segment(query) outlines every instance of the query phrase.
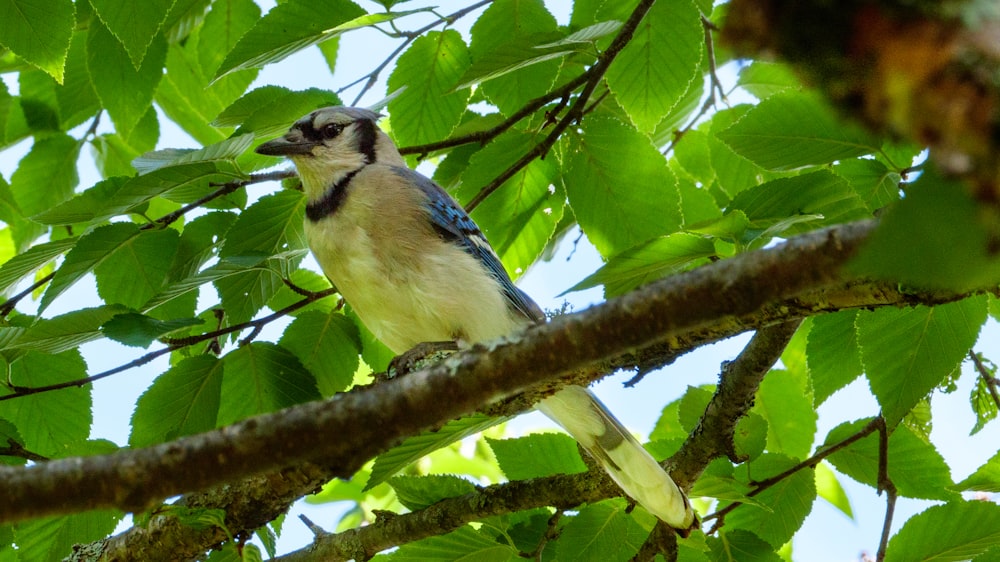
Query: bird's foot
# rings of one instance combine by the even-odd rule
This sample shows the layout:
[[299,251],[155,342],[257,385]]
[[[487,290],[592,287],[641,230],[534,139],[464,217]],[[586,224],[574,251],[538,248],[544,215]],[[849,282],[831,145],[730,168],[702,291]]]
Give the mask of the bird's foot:
[[443,352],[453,352],[458,350],[458,343],[454,341],[438,341],[434,342],[422,342],[402,354],[397,356],[390,361],[387,372],[389,378],[406,374],[423,367],[431,360],[435,362],[442,357],[438,356]]

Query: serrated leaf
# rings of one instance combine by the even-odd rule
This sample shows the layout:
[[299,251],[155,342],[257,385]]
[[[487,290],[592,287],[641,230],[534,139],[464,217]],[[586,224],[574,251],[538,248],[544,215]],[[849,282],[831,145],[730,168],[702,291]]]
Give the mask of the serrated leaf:
[[988,492],[993,493],[1000,492],[1000,451],[974,472],[962,481],[955,485],[956,490],[969,491]]
[[[726,516],[726,528],[746,530],[762,538],[775,549],[791,539],[811,510],[816,494],[815,481],[811,470],[799,470],[754,497],[767,508],[754,505],[740,505]],[[753,462],[738,468],[738,472],[745,474],[749,469],[754,480],[759,480],[782,472],[795,464],[793,460],[778,454],[766,454]]]
[[763,99],[790,89],[801,89],[801,83],[789,67],[780,63],[761,61],[753,61],[752,64],[746,66],[740,70],[737,85],[759,99]]
[[822,462],[815,466],[816,485],[818,496],[825,500],[843,513],[849,518],[853,520],[854,516],[849,499],[838,479],[836,474],[827,463]]
[[710,562],[782,562],[782,558],[775,552],[775,548],[756,535],[748,531],[740,529],[727,529],[716,537],[707,537],[707,543],[710,549]]
[[807,362],[811,376],[816,405],[820,405],[835,392],[848,384],[861,375],[863,369],[855,324],[858,313],[856,310],[847,310],[815,317],[809,333],[806,347]]
[[763,380],[758,391],[756,401],[752,411],[762,416],[767,422],[767,450],[801,460],[809,456],[816,430],[817,414],[813,406],[809,383],[806,373],[772,370]]
[[879,147],[876,141],[858,128],[840,122],[829,108],[816,95],[797,92],[791,92],[774,95],[762,101],[747,112],[745,116],[717,136],[736,152],[766,169],[777,170],[789,170],[811,165],[820,165],[843,159],[877,152]]
[[412,511],[423,509],[444,499],[461,496],[476,491],[476,486],[466,479],[451,475],[430,475],[426,476],[396,476],[387,481],[396,493],[397,497],[402,504]]
[[902,309],[886,308],[871,312],[860,312],[857,321],[858,339],[867,378],[889,424],[894,425],[949,374],[958,367],[976,340],[987,315],[987,300],[983,295],[939,306]]
[[572,518],[561,531],[556,552],[556,561],[599,560],[609,562],[631,560],[642,546],[653,527],[643,527],[626,509],[628,504],[624,498],[615,498],[587,506],[581,509],[578,515]]
[[336,29],[339,25],[365,15],[365,11],[349,0],[289,0],[274,7],[247,32],[228,53],[216,73],[216,79],[234,71],[250,68],[257,68],[279,61],[296,52],[335,36],[343,31]]
[[[742,210],[750,220],[750,231],[763,231],[771,236],[798,234],[821,227],[865,218],[870,214],[845,180],[827,171],[819,171],[793,177],[776,179],[742,191],[732,201],[729,208]],[[770,236],[760,235],[761,240],[766,240]],[[800,216],[803,221],[793,220]],[[780,224],[782,228],[773,228]]]
[[127,313],[116,316],[100,327],[104,334],[109,338],[129,346],[147,348],[153,341],[178,330],[188,327],[203,324],[202,320],[195,318],[186,318],[164,321],[140,314],[134,313]]
[[400,145],[422,144],[446,138],[457,125],[466,109],[466,104],[471,92],[468,88],[452,91],[453,87],[470,64],[468,49],[458,32],[453,29],[440,32],[431,32],[415,40],[400,57],[393,72],[388,79],[389,90],[397,90],[405,86],[405,90],[387,104],[390,114],[407,117],[393,123],[393,135]]
[[366,491],[385,481],[413,462],[434,451],[469,436],[504,422],[510,418],[496,418],[477,414],[472,416],[450,421],[437,430],[408,438],[398,446],[378,456],[375,460],[369,480],[364,489]]
[[221,394],[222,398],[217,422],[220,427],[254,415],[275,411],[293,405],[320,399],[315,380],[294,355],[277,345],[264,342],[252,342],[224,356],[224,370]]
[[574,32],[559,40],[554,42],[536,46],[541,49],[560,46],[572,43],[589,43],[616,32],[623,24],[620,20],[609,20],[596,23]]
[[182,436],[195,434],[215,428],[219,410],[223,376],[223,361],[211,355],[200,355],[184,359],[159,376],[139,399],[131,419],[132,430],[129,439],[130,447],[143,447],[172,440]]
[[[953,486],[948,465],[934,446],[916,435],[911,429],[904,425],[898,425],[889,438],[889,476],[902,496],[926,499],[955,500],[958,494],[948,489]],[[876,487],[879,457],[878,444],[879,435],[871,434],[830,455],[827,460],[840,472],[868,486]],[[825,444],[829,445],[839,442],[862,429],[870,420],[861,420],[842,424],[828,434]]]
[[[256,138],[265,138],[287,132],[291,123],[316,109],[341,104],[341,100],[334,92],[316,88],[312,88],[300,91],[284,91],[280,96],[265,87],[249,93],[220,114],[219,119],[226,121],[240,119],[238,133],[253,132]],[[248,110],[247,103],[253,103],[255,107],[247,114],[243,113]],[[254,92],[265,92],[256,96]]]
[[33,350],[48,353],[59,353],[73,349],[85,343],[101,337],[100,327],[114,316],[126,311],[123,307],[116,305],[106,305],[98,307],[80,309],[47,319],[38,319],[29,328],[0,328],[0,347],[9,350]]
[[113,510],[96,510],[83,513],[37,519],[20,523],[15,526],[14,535],[18,545],[17,556],[19,560],[61,560],[72,555],[75,547],[80,544],[88,544],[106,537],[112,533],[123,516],[121,512]]
[[900,195],[900,183],[902,179],[899,173],[889,169],[881,162],[875,159],[858,158],[841,161],[833,167],[832,171],[847,181],[855,192],[862,200],[870,211],[875,211],[899,199]]
[[[90,433],[92,418],[91,408],[92,402],[90,385],[82,387],[72,387],[46,393],[22,396],[17,399],[0,402],[0,417],[11,422],[19,429],[26,448],[35,453],[51,458],[66,456],[71,446],[87,439]],[[86,378],[86,364],[76,349],[55,355],[37,352],[29,352],[10,364],[10,380],[12,384],[24,387],[38,387]],[[11,393],[4,389],[3,394]]]
[[122,2],[115,0],[91,0],[91,6],[104,25],[123,45],[134,67],[139,69],[150,44],[157,35],[175,0],[150,0],[142,3]]
[[11,179],[10,189],[18,207],[26,216],[31,216],[61,203],[72,196],[74,188],[79,181],[76,169],[76,164],[80,148],[80,143],[68,135],[58,134],[38,139],[29,152],[20,162]]
[[882,216],[879,226],[851,264],[851,270],[862,275],[899,282],[919,287],[938,288],[960,291],[995,285],[1000,279],[1000,263],[993,248],[996,227],[982,214],[980,206],[960,182],[944,178],[934,168],[923,172],[918,181],[907,188],[906,197]]
[[72,237],[48,242],[35,246],[25,252],[15,256],[0,266],[0,293],[6,293],[25,277],[32,274],[73,247],[77,241],[77,237]]
[[890,540],[886,554],[885,562],[904,562],[913,560],[930,561],[958,561],[970,559],[992,547],[1000,546],[1000,507],[992,502],[980,501],[965,502],[958,501],[932,507],[910,518]]
[[576,442],[569,436],[559,433],[545,433],[510,439],[486,439],[494,453],[501,469],[509,480],[525,480],[558,474],[572,474],[588,470],[580,457]]
[[98,263],[94,269],[99,296],[108,304],[120,304],[133,308],[138,308],[159,292],[164,285],[173,257],[177,250],[179,239],[179,233],[172,229],[143,231],[120,244],[112,253]]
[[308,311],[298,316],[285,330],[279,344],[295,354],[306,368],[315,376],[320,393],[325,397],[331,396],[348,388],[351,384],[358,368],[361,345],[356,325],[339,312],[324,313],[319,311]]
[[140,233],[138,226],[126,223],[116,223],[99,228],[81,237],[75,246],[67,254],[61,266],[57,269],[53,278],[40,303],[40,310],[44,310],[57,297],[82,277],[91,271],[123,245]]
[[703,31],[698,8],[688,0],[654,3],[635,31],[633,38],[608,68],[607,77],[608,86],[638,129],[645,132],[651,132],[689,88],[692,81],[701,79],[700,65],[704,50]]
[[665,159],[646,137],[617,120],[594,116],[585,120],[578,147],[570,158],[569,169],[562,179],[575,216],[588,238],[605,257],[610,256],[656,237],[677,231],[681,225],[680,200],[676,179],[665,163]]
[[577,291],[604,284],[606,298],[620,295],[653,281],[685,270],[697,264],[705,263],[707,259],[715,255],[715,247],[712,241],[706,237],[685,233],[676,233],[657,238],[615,255],[604,265],[595,272],[561,294]]
[[518,556],[517,550],[510,545],[497,542],[493,537],[475,530],[470,526],[466,525],[448,534],[432,537],[403,545],[382,559],[393,562],[414,561],[420,560],[425,562],[440,561],[476,560],[478,562],[506,562]]
[[88,33],[87,51],[88,55],[88,67],[95,91],[114,123],[118,134],[128,136],[148,110],[161,77],[167,51],[166,42],[161,35],[154,37],[147,50],[140,67],[134,67],[124,47],[98,19],[92,18]]
[[72,0],[3,0],[0,4],[0,44],[10,50],[24,60],[48,73],[59,83],[63,82],[65,62],[70,45],[74,24],[74,6]]

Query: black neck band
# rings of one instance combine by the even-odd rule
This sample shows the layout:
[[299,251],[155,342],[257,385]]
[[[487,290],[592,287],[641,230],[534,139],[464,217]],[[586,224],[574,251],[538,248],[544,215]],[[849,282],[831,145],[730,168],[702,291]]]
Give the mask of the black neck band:
[[329,188],[321,198],[315,201],[308,203],[305,212],[307,219],[312,222],[317,222],[326,217],[333,215],[344,202],[347,191],[348,185],[355,175],[363,169],[363,167],[354,170],[348,173]]

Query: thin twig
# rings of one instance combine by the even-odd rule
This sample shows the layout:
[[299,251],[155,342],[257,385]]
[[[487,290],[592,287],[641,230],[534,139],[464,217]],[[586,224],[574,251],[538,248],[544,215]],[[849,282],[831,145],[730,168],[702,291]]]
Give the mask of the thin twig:
[[246,179],[239,179],[219,184],[211,184],[220,188],[202,197],[197,200],[155,220],[143,226],[142,229],[162,228],[171,224],[189,212],[215,199],[232,193],[241,188],[252,184],[270,181],[279,181],[297,176],[293,170],[284,170],[259,174],[252,174]]
[[712,39],[712,31],[717,31],[718,27],[706,17],[702,14],[701,21],[703,26],[706,50],[709,66],[711,84],[709,96],[714,101],[715,93],[717,90],[724,103],[726,99],[726,94],[717,75],[717,69],[714,51],[714,43]]
[[41,278],[23,291],[11,297],[0,306],[0,318],[4,318],[12,312],[20,300],[30,295],[36,290],[53,279],[55,272],[53,271]]
[[50,460],[49,458],[31,451],[27,450],[24,446],[13,439],[9,438],[7,440],[8,446],[6,447],[0,448],[0,456],[5,456],[21,458],[36,462],[44,462]]
[[886,513],[876,559],[877,562],[884,561],[897,497],[897,489],[888,474],[888,444],[889,432],[884,417],[880,416],[876,420],[879,433],[879,461],[877,487],[880,496],[882,491],[886,491],[887,501]]
[[997,388],[997,379],[991,374],[989,370],[976,353],[970,349],[969,354],[980,377],[984,382],[997,408],[1000,409],[1000,393]]

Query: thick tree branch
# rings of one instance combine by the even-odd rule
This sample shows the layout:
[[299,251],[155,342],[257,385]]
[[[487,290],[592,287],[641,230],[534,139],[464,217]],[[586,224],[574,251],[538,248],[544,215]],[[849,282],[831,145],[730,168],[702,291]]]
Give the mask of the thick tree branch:
[[[275,434],[269,440],[296,442],[292,447],[306,449],[293,454],[308,457],[325,450],[331,434],[350,438],[362,427],[364,434],[351,442],[372,438],[386,445],[366,444],[321,468],[308,463],[255,478],[253,482],[266,488],[273,482],[297,481],[297,497],[310,493],[328,479],[348,473],[347,464],[363,462],[398,439],[392,436],[416,433],[430,410],[434,425],[447,420],[452,414],[439,409],[468,392],[482,405],[493,392],[492,385],[515,378],[551,378],[539,372],[523,374],[540,363],[540,371],[556,365],[577,365],[581,349],[591,354],[594,342],[629,351],[604,364],[632,369],[642,361],[666,363],[694,347],[761,326],[844,307],[905,306],[925,300],[927,304],[952,301],[967,295],[938,293],[920,295],[900,293],[888,285],[839,282],[829,288],[831,298],[820,289],[801,291],[802,285],[820,287],[837,274],[824,274],[815,281],[812,272],[834,271],[871,231],[871,223],[858,223],[800,237],[773,249],[714,264],[673,279],[661,281],[624,297],[534,329],[531,336],[496,345],[491,355],[484,345],[454,357],[445,365],[404,377],[424,389],[407,397],[399,379],[378,387],[385,400],[376,402],[373,394],[354,391],[326,403],[304,405],[270,416],[256,419],[256,431]],[[253,529],[285,511],[290,503],[260,499],[271,491],[239,486],[186,496],[185,503],[227,508],[227,524],[234,533]],[[109,560],[131,560],[129,553],[163,544],[200,544],[202,550],[226,537],[182,527],[169,517],[156,517],[147,529],[137,527],[106,541],[104,551]],[[538,505],[576,504],[621,494],[602,473],[569,476],[569,481],[546,479],[535,481],[527,496],[540,499]],[[659,334],[671,334],[670,343],[638,348],[627,344],[605,325],[632,327],[657,339],[657,327],[664,318],[677,321]],[[252,469],[269,470],[268,465],[296,462],[279,447],[270,451],[266,442],[238,445],[239,456],[265,450]],[[234,436],[233,443],[258,436],[253,432],[239,426],[174,442],[170,459],[203,440],[223,431]],[[174,462],[171,467],[152,469],[180,489],[197,465]],[[755,308],[748,303],[728,305],[736,312],[753,309],[733,317],[714,301],[731,299],[768,303]],[[415,414],[421,420],[399,420],[399,408],[421,408],[430,393],[431,407]],[[304,421],[318,411],[321,417],[340,411],[342,426],[334,420]],[[458,388],[448,381],[447,370],[457,365],[456,381],[467,383]],[[75,498],[73,507],[59,506],[62,511],[78,510],[90,499]],[[88,484],[78,479],[64,484],[71,490],[87,489]],[[659,347],[669,358],[657,360],[644,352]],[[230,470],[230,462],[219,468],[213,459],[205,471]],[[479,507],[466,512],[469,521],[482,517]],[[505,402],[504,411],[515,412],[517,399]],[[803,295],[782,301],[780,295],[798,291]],[[553,501],[543,492],[554,485],[557,492]],[[481,499],[473,502],[484,510],[493,509]],[[241,527],[232,521],[254,521],[256,525]],[[115,482],[116,477],[98,476],[102,482]],[[521,401],[521,410],[538,398]],[[65,495],[51,490],[46,498]],[[578,490],[575,496],[565,492],[568,488]],[[128,488],[137,484],[126,481],[121,486]],[[567,332],[578,335],[567,342]],[[233,481],[228,473],[218,479]],[[151,469],[138,466],[135,473]],[[187,557],[201,552],[196,547]],[[788,275],[799,279],[785,282]],[[697,323],[698,329],[683,328]]]

